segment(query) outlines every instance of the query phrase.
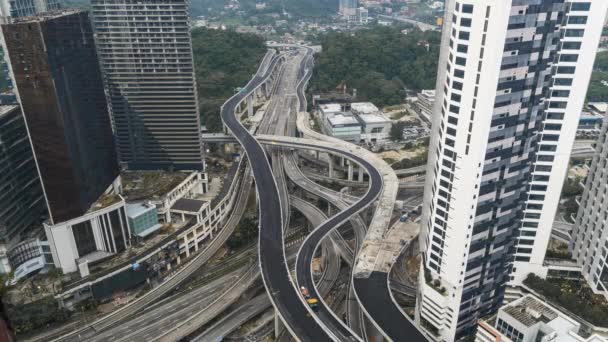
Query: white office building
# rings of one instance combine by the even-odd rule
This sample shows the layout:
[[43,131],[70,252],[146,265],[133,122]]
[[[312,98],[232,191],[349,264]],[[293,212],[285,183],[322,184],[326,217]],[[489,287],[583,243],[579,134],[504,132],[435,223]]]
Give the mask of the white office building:
[[604,198],[608,190],[608,120],[605,119],[601,130],[600,136],[596,144],[596,153],[591,164],[585,185],[585,189],[581,200],[576,222],[572,232],[571,246],[573,257],[582,268],[582,274],[589,284],[590,288],[596,293],[605,295],[608,300],[608,263],[607,259],[608,251],[608,202]]
[[432,117],[435,100],[435,90],[423,90],[417,95],[417,99],[415,103],[414,107],[417,112],[425,121],[430,122]]
[[387,116],[373,104],[368,102],[351,103],[351,111],[360,124],[361,126],[361,133],[359,143],[364,144],[369,144],[374,145],[380,143],[386,142],[389,138],[392,121],[386,117]]
[[423,252],[423,267],[417,304],[417,321],[437,340],[452,341],[471,335],[479,318],[496,312],[502,303],[507,283],[518,284],[530,273],[541,270],[573,144],[580,113],[583,105],[608,4],[606,0],[447,0],[436,93],[420,241]]
[[44,226],[55,267],[66,273],[78,271],[83,278],[89,274],[89,265],[125,250],[131,245],[131,233],[125,211],[126,201],[119,195],[109,194],[101,197],[86,214],[64,222],[57,223],[53,225],[45,224]]
[[599,335],[583,336],[580,332],[581,324],[561,311],[546,304],[540,299],[532,295],[528,295],[500,308],[497,315],[487,320],[479,320],[475,342],[491,342],[502,341],[525,342],[606,342],[606,339]]

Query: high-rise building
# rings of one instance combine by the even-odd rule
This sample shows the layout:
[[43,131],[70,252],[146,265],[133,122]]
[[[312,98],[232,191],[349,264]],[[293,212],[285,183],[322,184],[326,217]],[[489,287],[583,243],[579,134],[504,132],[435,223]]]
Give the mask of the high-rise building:
[[98,49],[104,75],[107,96],[111,111],[120,162],[125,168],[138,170],[153,169],[203,170],[202,145],[200,135],[200,122],[194,71],[188,13],[186,0],[92,0],[93,18]]
[[582,268],[581,273],[595,293],[602,294],[608,298],[608,221],[608,201],[603,200],[608,188],[608,118],[605,118],[600,134],[595,147],[596,151],[588,173],[576,221],[572,233],[572,240],[570,245],[573,257]]
[[40,13],[56,10],[60,9],[60,0],[0,0],[0,10],[2,17],[18,18],[27,16],[31,16]]
[[42,190],[23,117],[19,106],[0,106],[0,273],[10,272],[14,268],[18,266],[9,262],[8,254],[11,249],[35,227],[40,227],[46,215],[46,208]]
[[94,43],[93,34],[87,13],[83,11],[69,11],[61,13],[55,12],[16,20],[11,24],[2,25],[3,32],[17,91],[31,142],[51,222],[58,223],[82,215],[113,182],[119,174],[109,117],[103,89],[103,85]]
[[346,18],[355,17],[357,16],[358,0],[339,0],[339,13]]
[[438,340],[451,341],[472,334],[479,318],[496,311],[502,303],[507,282],[518,284],[527,274],[542,269],[545,253],[568,165],[578,120],[584,101],[608,3],[604,0],[447,0],[433,119],[433,135],[430,147],[420,241],[424,254],[417,317],[423,327]]

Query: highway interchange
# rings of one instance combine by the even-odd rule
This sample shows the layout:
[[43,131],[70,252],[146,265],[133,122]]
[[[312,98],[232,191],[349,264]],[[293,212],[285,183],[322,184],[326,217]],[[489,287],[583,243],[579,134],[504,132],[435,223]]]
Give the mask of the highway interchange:
[[[236,189],[244,193],[226,225],[209,246],[221,245],[232,232],[242,216],[249,189],[255,184],[259,214],[260,229],[258,247],[233,259],[247,258],[246,264],[236,261],[232,271],[195,289],[166,297],[178,282],[160,286],[142,297],[139,305],[126,306],[120,315],[112,314],[61,338],[56,341],[76,341],[84,339],[95,341],[172,341],[187,338],[198,341],[219,340],[255,317],[265,317],[266,324],[270,307],[286,329],[274,332],[279,341],[368,341],[369,336],[384,336],[387,341],[422,341],[427,340],[400,309],[392,296],[387,274],[373,273],[365,280],[355,278],[354,271],[360,249],[368,237],[366,220],[358,214],[366,212],[382,213],[374,206],[386,200],[385,171],[380,172],[377,165],[359,152],[359,147],[342,145],[311,138],[310,128],[305,125],[301,115],[307,107],[304,91],[312,72],[313,61],[312,50],[304,47],[280,54],[268,53],[250,82],[221,107],[221,116],[227,132],[234,137],[246,155],[241,161],[241,171],[235,180],[240,186]],[[367,175],[365,181],[356,184],[367,188],[361,196],[333,190],[316,183],[300,167],[298,161],[306,151],[315,151],[347,160]],[[266,94],[266,112],[259,126],[244,125],[237,111],[263,87]],[[297,233],[289,229],[292,209],[300,211],[314,227],[299,246],[286,240]],[[297,289],[304,285],[320,302],[319,311],[314,312]],[[242,296],[253,287],[260,274],[266,293],[257,293],[248,301],[242,302]],[[333,209],[333,215],[327,215],[306,198],[304,192],[324,201]],[[352,246],[345,239],[343,227],[347,223],[355,235]],[[318,257],[322,262],[323,273],[315,277],[311,266]],[[264,324],[259,324],[253,336],[265,336]],[[192,267],[180,276],[180,281],[189,277],[194,271]],[[289,186],[303,189],[303,193],[295,197]],[[417,206],[420,195],[410,198],[412,208]],[[335,295],[336,284],[341,284],[342,295]],[[407,189],[421,189],[413,181]],[[393,197],[388,219],[382,221],[388,224],[394,203]],[[370,301],[377,301],[375,306],[364,305]],[[345,312],[344,317],[335,310]],[[202,267],[199,261],[195,269]]]
[[[317,248],[328,234],[374,202],[382,190],[382,177],[372,164],[354,154],[338,148],[327,147],[321,150],[346,157],[362,167],[369,176],[369,189],[361,198],[320,225],[311,233],[302,245],[297,257],[295,286],[283,256],[283,232],[285,224],[285,198],[279,192],[284,192],[283,177],[273,174],[273,170],[282,173],[281,168],[274,167],[280,159],[273,153],[272,167],[259,140],[243,127],[234,115],[237,105],[265,80],[266,75],[256,75],[244,90],[227,102],[222,109],[222,117],[227,128],[243,148],[251,163],[258,191],[260,214],[260,238],[259,242],[260,262],[264,283],[279,316],[291,334],[299,340],[310,341],[337,340],[337,341],[362,340],[359,336],[350,329],[321,301],[321,308],[317,314],[308,308],[296,289],[297,286],[306,286],[314,296],[318,297],[310,267]],[[296,143],[292,140],[281,141],[281,146],[286,146],[319,150],[319,144],[302,141]],[[291,63],[307,64],[301,58],[289,58],[283,66],[282,73],[289,76],[293,75]],[[275,134],[286,133],[283,122],[290,121],[279,117],[274,119]],[[419,339],[422,335],[413,327],[413,331],[406,331],[412,339]],[[391,304],[399,314],[390,318],[399,322],[398,315],[402,315],[393,300]],[[386,288],[378,287],[390,296],[387,279]],[[276,139],[269,138],[271,144],[276,144]],[[295,93],[301,93],[300,89],[301,81]],[[387,338],[394,332],[387,332]],[[288,105],[287,113],[292,112]],[[300,72],[305,78],[307,73]],[[279,87],[283,92],[288,89]]]

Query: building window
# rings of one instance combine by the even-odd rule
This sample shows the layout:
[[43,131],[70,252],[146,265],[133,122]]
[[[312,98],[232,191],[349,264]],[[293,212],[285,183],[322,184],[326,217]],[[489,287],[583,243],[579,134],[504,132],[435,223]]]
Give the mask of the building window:
[[473,13],[474,6],[469,4],[463,4],[462,8],[462,12],[464,13],[468,13],[469,14]]
[[461,18],[460,23],[461,26],[466,27],[471,27],[472,21],[471,19],[467,18]]
[[584,35],[584,29],[566,29],[565,33],[565,37],[583,37]]
[[589,11],[590,9],[590,3],[588,2],[581,2],[577,3],[572,3],[571,10],[572,11]]

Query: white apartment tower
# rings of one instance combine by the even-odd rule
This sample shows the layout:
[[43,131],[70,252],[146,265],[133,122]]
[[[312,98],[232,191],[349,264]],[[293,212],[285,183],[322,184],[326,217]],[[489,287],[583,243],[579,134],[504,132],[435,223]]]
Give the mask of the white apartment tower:
[[453,341],[472,334],[479,318],[497,311],[503,300],[504,288],[508,282],[517,283],[542,266],[576,131],[577,123],[584,100],[608,4],[607,0],[447,0],[433,118],[433,135],[430,148],[420,242],[424,252],[416,319],[436,340]]
[[103,73],[109,107],[111,113],[119,158],[123,167],[136,170],[155,169],[203,170],[202,144],[200,136],[200,122],[190,34],[187,0],[92,0],[92,13],[98,51]]
[[600,135],[596,144],[596,151],[588,174],[575,225],[572,234],[571,246],[573,257],[582,267],[582,274],[594,292],[603,295],[608,299],[608,263],[607,259],[608,251],[608,201],[604,201],[608,188],[608,116],[603,123]]

